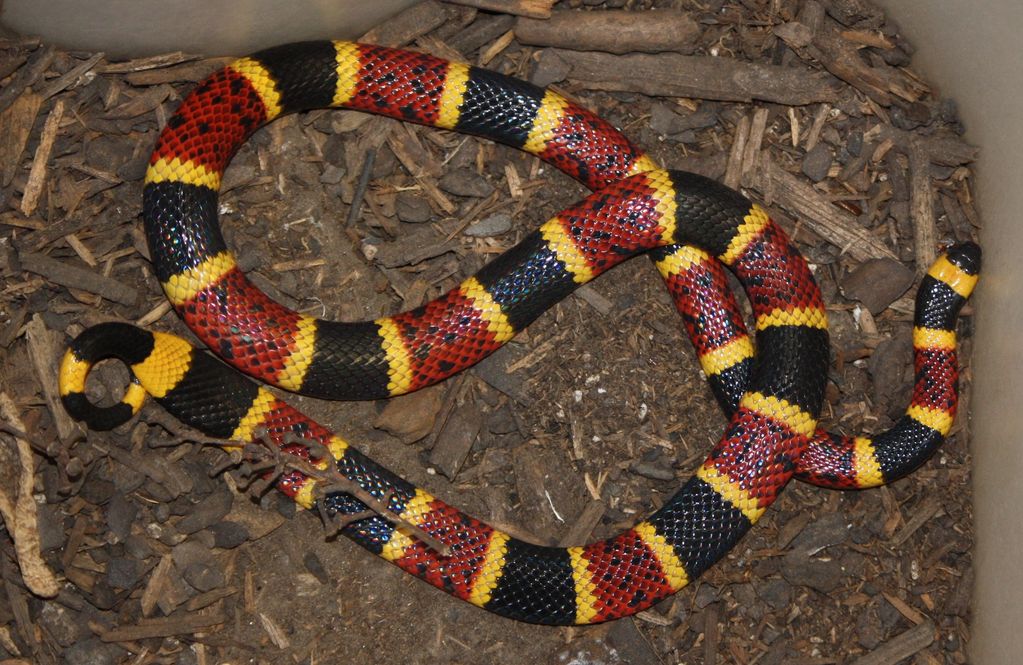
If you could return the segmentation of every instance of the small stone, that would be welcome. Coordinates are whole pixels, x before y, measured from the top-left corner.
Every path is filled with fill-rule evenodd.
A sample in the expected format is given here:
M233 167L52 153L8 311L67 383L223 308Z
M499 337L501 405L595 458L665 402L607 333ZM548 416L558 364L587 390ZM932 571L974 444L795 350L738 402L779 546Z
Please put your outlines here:
M434 214L425 197L409 190L398 193L395 199L395 213L399 220L403 222L415 224L429 222L434 218Z
M469 225L464 232L465 235L473 237L489 237L498 236L508 232L512 227L512 220L511 216L505 213L495 213Z
M875 316L881 313L893 302L903 295L913 284L915 280L914 272L901 263L892 259L880 258L865 261L841 280L841 289L844 296L850 299L859 301Z
M324 184L339 184L346 174L345 168L328 163L323 170L320 176L319 181Z
M113 542L123 542L130 533L132 525L139 509L121 494L115 494L111 499L107 507L106 515L108 530L117 540Z
M511 409L507 406L503 406L490 414L487 419L487 429L494 434L508 434L518 432L518 427Z
M550 49L546 49L540 52L540 56L536 66L530 79L533 84L542 87L546 87L554 83L562 82L567 77L571 70L571 66L555 52Z
M192 564L197 562L201 563L210 560L214 556L209 547L193 538L183 542L173 547L171 553L174 564L178 570L183 570Z
M249 536L249 532L245 525L238 522L230 521L222 521L211 526L210 529L214 537L214 546L221 549L232 549L239 546L248 540Z
M438 186L446 192L459 196L482 198L490 195L494 191L494 187L482 176L469 168L451 170L438 181Z
M79 492L79 496L94 505L102 505L107 503L115 493L116 490L113 483L94 474L90 474L82 486Z
M779 610L787 608L791 601L791 585L784 580L780 579L773 579L765 582L757 587L757 594L769 605L775 610Z
M830 148L825 143L817 143L805 156L803 160L801 169L804 174L814 182L819 182L826 178L830 169L833 158Z
M78 625L67 610L56 603L46 602L43 606L38 619L40 626L45 629L46 633L56 641L61 647L68 647L72 645L79 639L80 631Z
M121 661L125 654L124 650L115 644L102 642L98 637L83 640L73 645L64 652L62 662L66 665L115 665Z
M188 514L176 524L176 528L180 534L191 534L208 527L220 521L231 509L233 498L229 490L225 488L215 492L196 504Z
M849 525L844 515L836 513L825 516L808 524L793 540L790 549L812 555L827 547L844 543L849 538Z
M188 565L181 571L183 579L191 586L199 592L206 592L220 587L224 585L225 581L224 573L219 567L206 562L195 562Z
M638 475L655 480L668 481L674 480L675 476L674 471L660 459L654 462L638 461L630 465L630 471Z
M442 398L445 392L443 387L435 386L406 395L399 396L387 401L386 405L373 424L374 428L383 430L398 438L404 443L409 444L421 440L432 431L436 418L442 406Z
M136 559L143 560L153 556L154 552L147 539L139 535L128 535L124 542L124 550L126 555Z
M330 579L325 567L320 559L312 552L307 552L303 558L303 564L308 572L314 576L320 583L325 585L329 583Z
M702 609L719 600L720 595L718 589L709 584L701 584L697 591L693 602L698 609Z
M112 588L119 589L129 589L135 586L139 579L142 573L142 562L136 559L123 557L114 557L107 563L106 576L107 581Z

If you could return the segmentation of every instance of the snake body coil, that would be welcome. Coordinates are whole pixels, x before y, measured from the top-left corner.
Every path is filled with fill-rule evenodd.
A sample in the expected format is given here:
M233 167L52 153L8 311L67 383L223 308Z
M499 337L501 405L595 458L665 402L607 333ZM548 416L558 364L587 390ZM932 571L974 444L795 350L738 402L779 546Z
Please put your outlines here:
M262 431L286 451L309 459L305 439L331 455L312 460L321 467L331 465L452 550L445 557L379 516L355 521L342 531L361 545L449 593L504 616L550 624L592 623L635 613L678 590L724 554L761 516L803 461L821 409L828 354L824 305L806 263L760 207L700 175L663 171L605 122L557 95L491 72L403 51L346 43L316 42L271 49L236 62L200 84L168 122L152 158L144 192L146 231L157 276L182 318L215 353L234 366L274 385L317 396L371 398L407 392L443 379L481 359L577 286L633 255L653 250L680 307L687 307L680 260L684 244L698 247L735 271L752 303L757 327L757 353L747 352L739 331L709 342L707 325L690 326L716 371L734 391L720 401L732 414L726 433L696 474L650 518L614 538L575 548L545 548L517 540L453 508L384 469L266 391L173 336L113 323L88 330L72 345L61 369L61 388L68 411L95 426L113 426L137 409L145 390L176 416L210 436L246 441ZM289 312L257 290L237 268L217 225L217 188L229 158L251 132L280 113L322 106L344 106L481 135L527 149L598 191L559 214L456 289L416 310L371 322L340 324ZM94 361L115 356L129 364L141 388L130 388L122 405L104 410L89 404L84 395L85 377ZM907 417L943 436L954 405L954 395L921 386ZM980 254L969 247L932 272L937 292L968 296ZM874 449L855 442L819 445L824 456L807 476L824 484L842 485L847 471L837 471L843 456ZM945 319L923 322L921 334L946 353L959 302L945 296ZM313 481L296 472L283 476L278 487L307 507L314 502ZM367 507L346 493L321 499L328 511L358 515ZM935 385L933 367L948 368L945 360L924 367L925 384Z

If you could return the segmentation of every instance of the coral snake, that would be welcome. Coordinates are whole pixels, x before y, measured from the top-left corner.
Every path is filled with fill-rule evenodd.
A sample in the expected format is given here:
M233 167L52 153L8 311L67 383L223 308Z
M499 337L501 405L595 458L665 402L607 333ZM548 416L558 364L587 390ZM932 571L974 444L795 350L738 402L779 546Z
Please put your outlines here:
M338 398L372 398L405 393L442 380L492 352L574 288L635 254L650 253L667 283L721 404L731 417L725 433L693 477L649 518L613 538L574 548L543 547L516 539L455 509L383 468L286 403L178 337L114 322L91 327L73 341L61 365L60 390L68 412L95 429L115 427L136 413L147 393L178 418L209 436L244 442L260 436L323 469L335 464L338 471L449 548L439 552L382 516L368 516L346 525L341 532L369 550L450 594L506 617L554 625L594 623L633 614L677 591L726 553L761 516L793 474L826 486L851 487L884 483L920 464L947 435L956 406L955 320L979 272L979 249L970 242L953 247L931 268L920 287L914 332L917 385L906 417L876 440L834 437L816 429L827 374L828 346L825 307L807 264L762 208L722 185L693 174L663 170L607 123L556 93L493 72L402 50L342 42L312 42L276 47L239 60L201 82L169 120L152 155L144 189L145 228L156 274L179 314L200 339L223 360L267 383L305 394ZM412 311L370 322L340 323L317 320L289 311L262 294L240 272L219 231L216 192L230 157L254 130L282 113L327 106L351 108L478 135L529 151L596 191L560 213L454 290ZM135 377L119 405L93 406L84 393L91 365L110 356L128 363ZM330 513L362 516L367 506L345 491L317 496L312 479L293 469L279 477L278 488L307 508L317 501ZM719 264L734 271L751 301L756 325L756 354Z

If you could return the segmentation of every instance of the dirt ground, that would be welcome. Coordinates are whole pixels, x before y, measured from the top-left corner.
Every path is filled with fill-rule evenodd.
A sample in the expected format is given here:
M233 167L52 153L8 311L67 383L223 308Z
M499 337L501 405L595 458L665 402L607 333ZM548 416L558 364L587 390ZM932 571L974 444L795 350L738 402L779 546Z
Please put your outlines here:
M972 578L969 431L970 311L962 320L963 411L947 444L922 469L886 488L840 493L793 483L740 545L694 584L637 617L588 628L544 628L492 616L420 582L344 540L326 538L319 519L272 493L254 501L229 478L208 476L224 454L167 423L150 404L138 421L107 434L72 430L50 402L57 361L69 336L101 320L126 320L188 336L152 275L140 230L141 178L158 129L195 82L223 61L179 58L146 68L53 49L30 38L7 36L2 42L0 216L0 377L34 443L42 555L62 583L57 599L39 599L24 588L9 537L2 537L4 591L0 596L1 663L442 663L675 664L965 663ZM833 100L796 105L607 91L567 75L557 87L618 126L666 165L722 178L743 154L732 149L744 125L784 176L743 178L743 189L766 204L811 261L829 306L833 353L824 423L845 433L882 432L904 410L913 383L910 338L922 185L938 243L971 238L976 224L969 160L954 109L910 69L911 48L875 8L860 2L825 2L826 21L853 43L862 68L914 82L885 97L826 68L828 52L797 49L779 36L808 10L803 0L630 2L561 2L565 11L676 9L696 19L693 54L825 70L836 78ZM630 261L554 307L514 341L471 371L421 393L385 402L333 403L289 396L288 400L399 474L473 515L545 545L605 538L660 506L695 469L725 427L668 296L649 260ZM256 283L289 306L325 318L361 320L401 311L442 293L586 191L526 154L476 139L345 111L318 111L280 119L257 133L237 154L225 178L220 214L228 242ZM400 44L477 63L534 80L549 78L556 52L505 38L509 17L438 3L439 27ZM831 216L840 215L898 258L876 260L825 237L793 201L786 176L805 185ZM436 452L456 411L480 426L466 455L454 464ZM97 397L115 398L125 372L107 365L92 385ZM891 293L871 317L862 294L906 278L914 286ZM39 192L33 167L55 116ZM62 277L67 266L103 275L96 285ZM368 185L356 215L349 213L367 167ZM414 248L424 260L401 263Z

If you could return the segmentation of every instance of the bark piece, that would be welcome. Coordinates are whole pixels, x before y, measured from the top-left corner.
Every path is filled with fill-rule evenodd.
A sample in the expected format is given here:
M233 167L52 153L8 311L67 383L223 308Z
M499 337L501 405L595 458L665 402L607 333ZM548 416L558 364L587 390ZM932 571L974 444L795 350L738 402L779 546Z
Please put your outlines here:
M693 53L701 31L698 24L688 14L671 10L652 10L640 12L621 10L606 10L590 12L564 11L554 12L548 20L520 18L515 23L515 36L521 43L570 49L580 51L599 51L618 54L625 54L638 52L655 53L668 51L686 54Z
M580 52L557 49L555 54L571 67L567 78L589 89L615 91L638 92L654 96L686 97L727 101L750 102L760 100L795 106L834 100L836 94L834 79L827 74L801 67L790 67L758 64L708 56L688 56L671 53L618 55L592 52Z
M467 400L464 404L455 409L438 434L429 458L430 463L448 479L452 481L462 466L482 427L482 417L472 400Z

